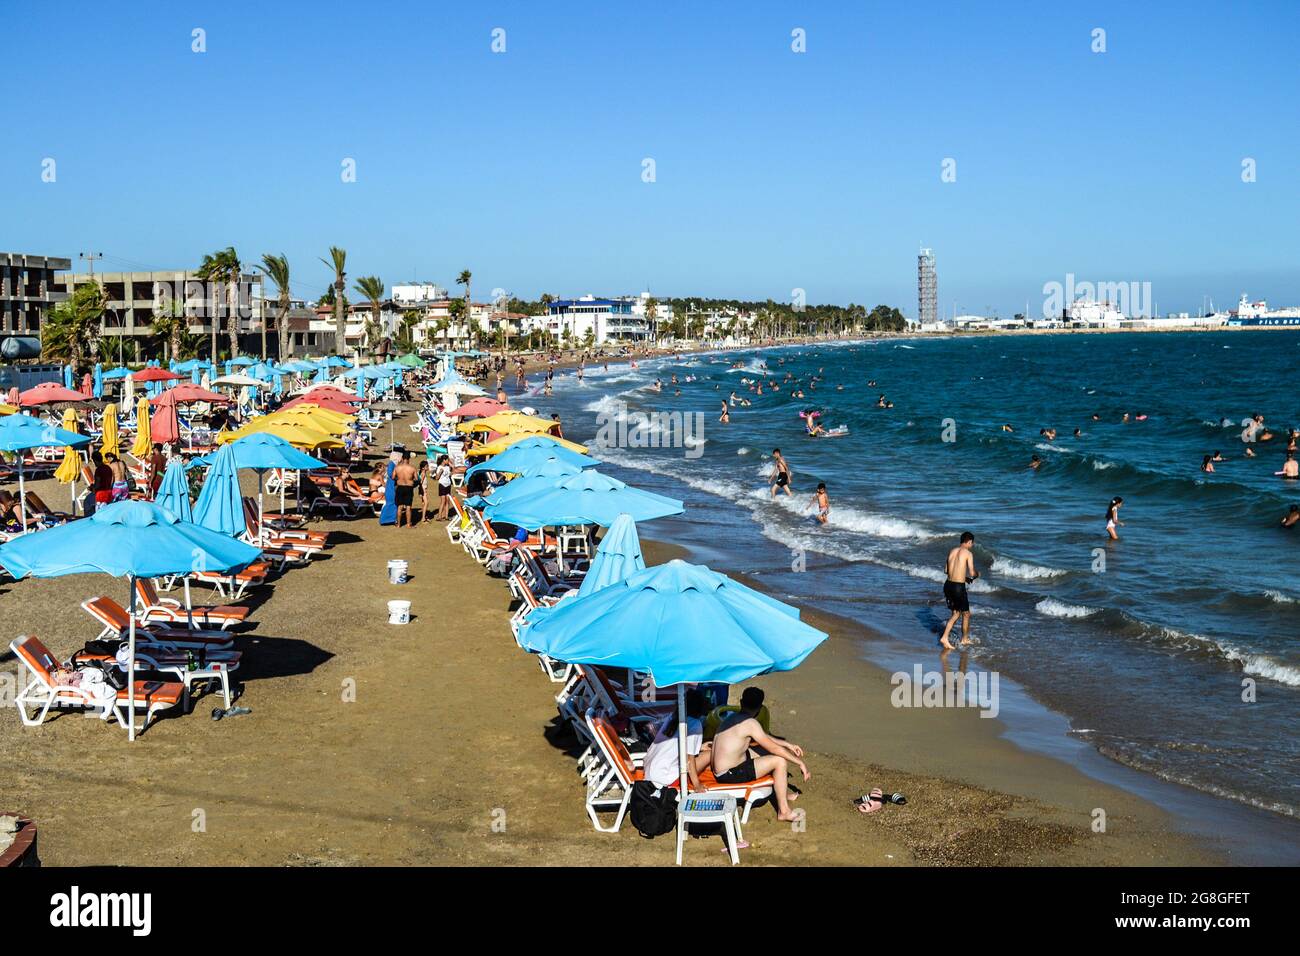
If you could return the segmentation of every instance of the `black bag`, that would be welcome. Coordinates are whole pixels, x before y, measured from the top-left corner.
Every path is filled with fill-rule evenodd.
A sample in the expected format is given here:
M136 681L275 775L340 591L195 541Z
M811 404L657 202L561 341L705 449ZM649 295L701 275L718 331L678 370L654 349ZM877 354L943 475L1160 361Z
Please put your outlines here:
M630 814L633 826L644 838L652 838L674 831L677 823L677 792L669 788L658 788L650 781L641 780L633 783L630 799Z

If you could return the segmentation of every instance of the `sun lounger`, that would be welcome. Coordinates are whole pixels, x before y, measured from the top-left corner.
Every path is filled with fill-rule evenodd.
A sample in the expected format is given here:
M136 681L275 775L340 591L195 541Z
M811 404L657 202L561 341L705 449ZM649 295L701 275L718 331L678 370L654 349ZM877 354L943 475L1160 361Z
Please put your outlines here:
M221 630L199 630L186 627L174 627L158 624L136 624L136 643L150 643L183 649L230 649L233 645L233 635ZM83 601L81 607L103 627L96 639L126 640L128 636L130 625L130 615L116 601L104 596L97 596Z
M152 671L169 675L183 684L182 711L189 712L192 687L197 684L206 687L214 683L220 684L226 708L232 703L229 675L239 668L242 652L231 650L189 651L148 644L136 644L136 667L138 671ZM82 649L74 655L74 661L117 662L116 655Z
M249 612L247 607L230 605L210 606L198 605L188 611L180 601L172 598L164 598L159 595L152 579L138 578L136 582L137 619L147 623L171 624L202 629L224 629L247 620Z
M128 728L129 689L118 690L112 697L100 699L87 689L59 683L55 673L59 663L37 637L22 636L11 642L10 648L34 678L14 699L24 726L38 726L45 721L51 709L66 708L96 712L103 721L115 716L121 728ZM145 729L149 726L158 713L174 706L184 698L185 689L182 683L140 680L134 684L134 708L145 710ZM34 716L28 713L28 707L38 708Z
M638 767L611 723L593 710L586 714L587 729L596 746L600 762L588 771L586 808L595 828L602 832L617 832L626 813L633 783L644 778L643 770ZM774 779L768 775L746 784L719 784L709 768L698 775L704 792L721 796L732 796L744 807L737 822L737 840L742 839L739 826L747 823L752 805L773 795ZM613 811L616 815L612 825L602 826L597 813ZM678 789L680 783L675 781L671 788Z

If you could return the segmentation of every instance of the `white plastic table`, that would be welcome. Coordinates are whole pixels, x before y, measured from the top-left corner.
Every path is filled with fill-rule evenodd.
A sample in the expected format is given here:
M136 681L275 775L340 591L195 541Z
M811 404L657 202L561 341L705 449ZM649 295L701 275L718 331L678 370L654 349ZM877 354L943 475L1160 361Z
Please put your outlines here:
M739 825L736 798L731 796L710 796L706 794L691 794L679 805L676 844L676 864L681 865L687 826L692 823L703 824L723 823L728 850L733 866L739 863L737 835Z

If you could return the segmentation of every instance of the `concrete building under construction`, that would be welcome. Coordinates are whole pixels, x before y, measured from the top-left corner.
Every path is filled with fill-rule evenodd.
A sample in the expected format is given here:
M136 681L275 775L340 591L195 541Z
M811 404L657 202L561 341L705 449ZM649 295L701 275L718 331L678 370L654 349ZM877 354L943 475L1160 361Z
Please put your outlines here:
M934 252L927 248L922 248L918 256L918 320L922 327L933 327L938 321L938 284Z

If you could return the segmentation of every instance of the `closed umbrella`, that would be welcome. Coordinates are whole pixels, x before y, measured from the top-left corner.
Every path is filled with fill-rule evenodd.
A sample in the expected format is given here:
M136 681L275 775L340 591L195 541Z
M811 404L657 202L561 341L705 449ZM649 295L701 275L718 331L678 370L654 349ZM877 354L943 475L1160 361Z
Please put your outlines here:
M193 519L196 524L213 531L234 537L245 534L247 529L235 458L230 446L224 446L210 457L208 471L199 495L193 506Z
M64 458L54 474L54 478L62 484L71 485L70 492L72 505L70 510L75 511L77 497L76 492L76 482L81 473L82 462L79 454L76 449L70 446L65 446ZM71 408L67 408L64 412L62 425L65 431L72 434L79 434L76 412Z
M578 597L584 597L617 583L646 567L635 522L629 514L621 514L608 529L601 542L578 591Z
M102 573L129 578L128 687L129 739L135 739L136 579L190 573L196 570L237 573L261 557L259 549L180 520L172 513L151 502L128 500L100 507L93 516L0 545L0 563L17 579L25 576L52 577L78 573Z
M270 469L282 469L295 471L314 470L322 467L322 462L299 450L281 436L267 432L254 432L222 445L216 454L208 457L214 461L218 455L228 452L232 455L237 468L255 470L258 475L259 526L264 512L264 473ZM207 459L196 459L194 463L207 463Z
M687 794L685 685L710 682L737 683L765 673L794 669L828 636L799 620L799 610L704 567L676 560L634 573L589 595L562 601L544 615L530 614L519 628L519 643L526 648L567 663L648 671L656 687L678 686L680 794Z
M105 407L101 422L101 456L111 454L120 457L120 447L117 414L117 405L110 403Z
M165 508L183 521L193 522L193 507L190 500L188 475L184 463L174 458L167 467L154 502Z
M150 454L153 440L161 441L165 439L151 437L151 428L148 398L141 398L137 409L136 422L136 436L130 453L140 461L144 461Z
M92 389L91 395L96 399L102 399L104 391L104 377L101 363L96 363L93 370Z

